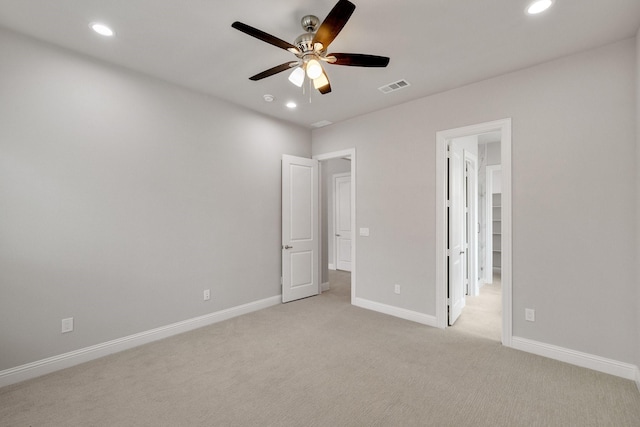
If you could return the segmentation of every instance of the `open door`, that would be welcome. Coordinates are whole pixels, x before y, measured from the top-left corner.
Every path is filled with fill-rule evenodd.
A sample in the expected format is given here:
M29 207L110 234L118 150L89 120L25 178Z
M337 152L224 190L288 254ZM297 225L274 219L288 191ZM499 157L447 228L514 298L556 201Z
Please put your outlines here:
M465 266L466 256L465 233L466 229L465 224L464 173L464 161L462 148L452 140L449 145L449 160L448 183L449 188L448 227L449 232L448 241L448 267L449 271L448 278L449 325L453 325L460 315L465 305Z
M334 220L336 269L351 272L351 246L352 242L351 219L351 176L349 172L348 174L340 174L334 175Z
M301 158L283 154L282 168L282 301L287 302L319 294L319 231L318 212L319 191L318 161L313 159Z
M481 278L479 277L478 256L479 223L478 218L478 199L477 156L464 149L464 183L465 217L466 236L465 240L466 246L466 295L475 296L479 296L479 283Z

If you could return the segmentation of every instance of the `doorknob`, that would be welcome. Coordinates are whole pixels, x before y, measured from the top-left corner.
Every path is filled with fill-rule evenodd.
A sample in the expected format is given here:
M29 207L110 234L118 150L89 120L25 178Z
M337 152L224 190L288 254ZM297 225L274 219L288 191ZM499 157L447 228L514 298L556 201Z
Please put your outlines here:
M460 251L460 255L464 254L466 252L464 251Z
M342 235L338 234L335 234L336 237L340 237Z
M294 247L292 246L286 245L285 244L284 249L291 249Z

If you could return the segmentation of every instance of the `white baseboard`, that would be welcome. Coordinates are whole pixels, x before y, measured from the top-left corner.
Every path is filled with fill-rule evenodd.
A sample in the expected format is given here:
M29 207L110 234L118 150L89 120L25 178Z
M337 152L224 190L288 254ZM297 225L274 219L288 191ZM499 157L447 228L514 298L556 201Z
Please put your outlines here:
M325 292L331 289L330 288L329 282L325 282L321 284L321 291L323 292Z
M336 268L334 264L328 264L328 269L331 270L336 270Z
M635 372L636 372L635 379L636 385L638 389L639 393L640 391L640 367L636 367Z
M355 298L353 305L363 308L382 313L430 326L437 327L436 317L413 311L376 302L360 298Z
M37 361L5 370L0 372L0 388L9 385L30 379L122 351L145 344L236 317L282 303L281 295L272 297L223 310L128 336Z
M640 384L638 368L634 365L573 350L514 336L511 345L512 348L546 357L582 367L631 380L635 380L640 391Z

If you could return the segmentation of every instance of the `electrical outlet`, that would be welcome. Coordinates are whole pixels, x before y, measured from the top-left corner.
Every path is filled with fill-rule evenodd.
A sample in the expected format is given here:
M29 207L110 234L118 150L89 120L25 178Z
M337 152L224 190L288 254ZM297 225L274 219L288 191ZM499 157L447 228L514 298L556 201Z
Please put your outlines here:
M399 294L401 293L401 289L399 284L395 284L394 286L394 290L395 294Z
M210 299L210 291L211 290L208 289L204 290L203 297L204 301L209 301Z
M535 322L535 310L533 309L527 309L529 308L525 309L525 319L526 321Z
M61 332L64 333L72 332L74 328L74 321L73 317L69 318L62 319L61 324Z

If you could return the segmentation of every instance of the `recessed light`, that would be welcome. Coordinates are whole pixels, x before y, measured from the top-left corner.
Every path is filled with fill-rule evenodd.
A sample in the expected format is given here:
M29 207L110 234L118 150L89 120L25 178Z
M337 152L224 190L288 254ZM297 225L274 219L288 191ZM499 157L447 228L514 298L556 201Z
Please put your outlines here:
M95 22L90 24L90 28L91 28L97 33L104 36L110 37L114 35L114 31L110 28L104 24Z
M533 15L538 14L543 12L552 6L554 2L554 0L537 0L531 3L530 3L526 10L527 14Z
M297 107L297 104L294 102L291 101L286 103L286 107L290 109L293 109Z

